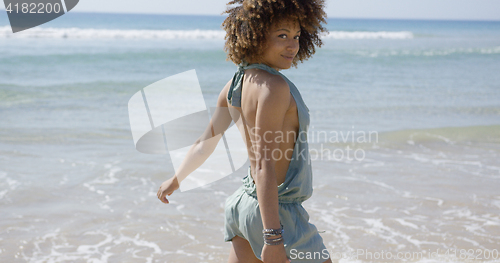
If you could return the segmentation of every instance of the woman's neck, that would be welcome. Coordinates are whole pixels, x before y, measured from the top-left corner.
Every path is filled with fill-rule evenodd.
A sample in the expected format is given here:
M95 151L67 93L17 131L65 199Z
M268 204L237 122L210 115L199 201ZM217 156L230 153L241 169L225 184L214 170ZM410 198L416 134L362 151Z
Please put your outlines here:
M282 69L270 66L269 64L263 61L257 60L251 60L246 62L249 64L263 64L276 70L277 71L281 71ZM245 59L244 61L246 61Z
M274 67L271 66L264 62L248 62L249 66L251 64L262 64L274 69L279 72L281 69Z

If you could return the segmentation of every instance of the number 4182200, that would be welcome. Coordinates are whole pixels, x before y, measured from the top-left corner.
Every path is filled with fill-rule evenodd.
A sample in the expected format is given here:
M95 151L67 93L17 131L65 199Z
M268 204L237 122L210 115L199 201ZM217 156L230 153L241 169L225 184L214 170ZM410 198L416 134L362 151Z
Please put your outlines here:
M10 2L6 9L6 11L10 13L14 12L19 14L21 10L21 13L57 13L61 12L61 5L58 3L53 4L49 3L37 3L39 4L33 3L29 3L31 4L25 3L17 3L13 5Z

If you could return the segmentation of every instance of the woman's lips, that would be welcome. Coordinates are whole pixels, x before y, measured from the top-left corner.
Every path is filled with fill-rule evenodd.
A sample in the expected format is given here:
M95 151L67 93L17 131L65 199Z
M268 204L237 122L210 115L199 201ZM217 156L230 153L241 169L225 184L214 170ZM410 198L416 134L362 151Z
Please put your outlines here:
M292 61L293 60L293 56L291 56L281 55L286 59Z

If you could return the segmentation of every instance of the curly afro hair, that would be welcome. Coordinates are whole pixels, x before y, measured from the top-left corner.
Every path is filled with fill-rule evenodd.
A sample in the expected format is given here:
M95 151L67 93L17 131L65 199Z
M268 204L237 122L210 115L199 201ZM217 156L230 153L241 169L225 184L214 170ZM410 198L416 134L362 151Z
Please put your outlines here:
M299 22L301 30L301 34L299 40L299 51L292 63L293 67L297 67L297 63L306 60L315 53L315 46L320 47L322 42L319 36L321 32L328 32L320 23L326 23L326 14L323 9L324 7L324 0L233 0L227 4L229 8L222 14L229 14L221 26L226 32L224 49L227 54L227 60L231 60L236 64L251 60L260 60L266 40L268 30L275 21L280 22L286 19L293 19Z

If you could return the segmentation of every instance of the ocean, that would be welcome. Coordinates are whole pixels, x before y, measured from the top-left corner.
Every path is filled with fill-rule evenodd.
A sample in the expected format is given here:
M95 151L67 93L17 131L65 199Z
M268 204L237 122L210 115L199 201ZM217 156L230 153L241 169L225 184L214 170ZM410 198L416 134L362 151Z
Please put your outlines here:
M205 187L173 194L167 206L155 197L160 184L174 174L169 155L142 154L135 149L128 114L128 100L148 84L195 68L206 105L215 106L217 95L238 68L224 56L223 16L110 14L100 13L70 13L41 26L13 34L3 11L0 15L0 211L0 262L226 262L231 244L223 241L224 200L240 186L248 164L231 175ZM309 139L314 179L314 194L304 204L335 262L500 262L500 22L349 19L327 19L329 34L323 37L324 44L311 59L282 73L295 83L310 111L311 121Z

